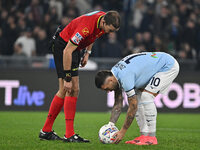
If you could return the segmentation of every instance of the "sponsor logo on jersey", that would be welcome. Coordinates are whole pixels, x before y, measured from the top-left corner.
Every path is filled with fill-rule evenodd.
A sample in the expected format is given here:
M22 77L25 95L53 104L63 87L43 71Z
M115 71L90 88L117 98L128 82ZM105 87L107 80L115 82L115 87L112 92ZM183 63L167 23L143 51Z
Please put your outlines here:
M73 42L78 45L83 38L78 31L72 39Z
M151 57L155 58L159 58L155 55L157 54L153 52L152 53Z
M83 34L85 35L89 34L89 31L87 27L85 27L82 31Z

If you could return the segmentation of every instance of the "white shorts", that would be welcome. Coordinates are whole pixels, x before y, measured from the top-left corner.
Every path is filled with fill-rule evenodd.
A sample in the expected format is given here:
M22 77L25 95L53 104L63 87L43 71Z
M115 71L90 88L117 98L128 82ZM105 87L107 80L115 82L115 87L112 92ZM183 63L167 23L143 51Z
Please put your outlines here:
M179 65L177 61L175 60L174 66L168 71L164 72L159 72L154 75L148 84L145 88L145 90L149 91L153 93L157 93L164 94L166 93L169 87L173 81L177 76L179 72Z

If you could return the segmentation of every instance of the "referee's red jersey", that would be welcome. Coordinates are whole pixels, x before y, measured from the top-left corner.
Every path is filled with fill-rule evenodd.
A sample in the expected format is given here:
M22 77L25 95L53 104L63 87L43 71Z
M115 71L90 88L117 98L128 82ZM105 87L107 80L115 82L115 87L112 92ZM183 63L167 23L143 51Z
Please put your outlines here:
M102 36L105 32L99 28L100 21L101 19L106 13L102 11L95 11L81 16L73 20L60 32L60 36L64 41L69 42L69 41L73 44L79 47L76 48L80 50L85 48L95 41L98 38Z

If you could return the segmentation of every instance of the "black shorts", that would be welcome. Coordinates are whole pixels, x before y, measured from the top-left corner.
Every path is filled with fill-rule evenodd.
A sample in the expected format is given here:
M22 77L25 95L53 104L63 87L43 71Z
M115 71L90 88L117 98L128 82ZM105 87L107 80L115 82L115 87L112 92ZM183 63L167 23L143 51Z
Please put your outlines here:
M67 44L67 42L65 42L59 35L55 40L53 45L52 47L52 51L54 58L56 69L58 77L59 78L64 78L65 76L65 75L63 67L63 51ZM72 63L71 67L72 73L71 72L72 77L74 76L78 76L78 70L81 57L80 54L80 50L75 50L72 54Z

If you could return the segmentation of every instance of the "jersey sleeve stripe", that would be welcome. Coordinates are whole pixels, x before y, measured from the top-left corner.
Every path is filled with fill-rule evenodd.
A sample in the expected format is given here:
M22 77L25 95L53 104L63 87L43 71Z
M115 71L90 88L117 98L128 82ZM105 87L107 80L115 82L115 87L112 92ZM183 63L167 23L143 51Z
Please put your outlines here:
M69 40L74 46L78 46L79 45L75 44L71 39Z
M104 15L101 15L98 19L97 23L97 27L98 29L100 25L100 21Z
M131 96L135 95L135 91L134 88L128 91L126 91L127 97L133 97Z

